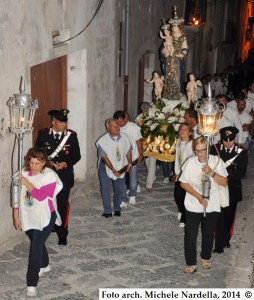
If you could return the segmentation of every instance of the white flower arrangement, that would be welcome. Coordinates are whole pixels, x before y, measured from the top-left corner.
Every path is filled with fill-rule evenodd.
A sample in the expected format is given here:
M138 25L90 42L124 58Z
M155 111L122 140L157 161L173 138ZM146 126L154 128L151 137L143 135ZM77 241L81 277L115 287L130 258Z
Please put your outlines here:
M141 127L141 131L144 138L147 143L144 144L149 144L149 141L153 141L155 137L160 137L161 143L163 143L163 139L165 144L173 145L178 137L178 131L180 124L184 122L184 115L185 111L188 107L188 103L184 97L184 100L174 100L160 99L153 103L152 103L147 116L144 121ZM161 150L156 149L160 152Z

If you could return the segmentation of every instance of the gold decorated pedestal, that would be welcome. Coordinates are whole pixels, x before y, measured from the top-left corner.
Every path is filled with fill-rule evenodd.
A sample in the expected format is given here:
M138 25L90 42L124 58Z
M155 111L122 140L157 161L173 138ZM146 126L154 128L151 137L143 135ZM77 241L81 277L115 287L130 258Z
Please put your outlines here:
M175 160L175 154L164 154L157 152L147 151L143 153L143 156L148 157L153 157L158 160L166 162L174 162Z
M148 137L144 139L142 143L143 149L143 155L146 157L153 157L158 160L166 162L173 162L175 159L175 151L176 139L172 145L169 144L168 138L163 138L163 136L155 136L149 135Z

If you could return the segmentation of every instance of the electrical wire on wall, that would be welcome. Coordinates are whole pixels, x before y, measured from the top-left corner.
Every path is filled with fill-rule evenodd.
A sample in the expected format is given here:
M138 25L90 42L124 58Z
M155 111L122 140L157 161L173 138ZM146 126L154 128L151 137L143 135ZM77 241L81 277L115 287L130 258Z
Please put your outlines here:
M67 42L77 37L87 29L92 22L95 17L99 11L104 0L100 0L100 1L96 9L94 14L91 19L88 23L79 33L72 37L63 41L61 41L53 44L55 45L59 45Z

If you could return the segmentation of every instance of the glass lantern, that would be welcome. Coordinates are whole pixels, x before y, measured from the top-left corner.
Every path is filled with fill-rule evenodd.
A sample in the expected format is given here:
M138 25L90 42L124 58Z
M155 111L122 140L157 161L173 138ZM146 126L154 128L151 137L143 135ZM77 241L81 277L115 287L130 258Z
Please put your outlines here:
M16 134L31 133L33 129L32 125L34 120L35 112L38 108L38 100L36 99L32 99L30 94L28 94L24 93L25 89L22 78L21 79L20 90L20 94L14 94L14 97L10 97L7 103L9 107L10 119L10 126L9 128L11 132Z
M30 94L25 94L25 85L21 76L20 89L20 94L14 94L14 97L10 97L7 103L9 108L10 118L10 125L9 130L16 135L18 142L18 171L12 176L11 199L11 204L13 208L18 208L19 206L21 188L20 179L20 174L22 174L23 144L23 140L24 134L33 132L33 124L35 112L38 108L38 99L32 99Z
M222 116L222 114L225 109L225 105L222 103L217 104L216 100L211 97L212 94L210 84L208 84L208 97L201 100L196 101L194 107L195 109L198 113L198 120L199 126L198 124L199 131L203 136L212 137L219 134L219 122Z
M214 100L207 98L206 98L199 101L195 103L195 109L198 113L199 132L203 135L206 136L214 136L219 134L219 122L221 118L222 114L222 113L225 109L224 105L221 105L222 103L218 105Z

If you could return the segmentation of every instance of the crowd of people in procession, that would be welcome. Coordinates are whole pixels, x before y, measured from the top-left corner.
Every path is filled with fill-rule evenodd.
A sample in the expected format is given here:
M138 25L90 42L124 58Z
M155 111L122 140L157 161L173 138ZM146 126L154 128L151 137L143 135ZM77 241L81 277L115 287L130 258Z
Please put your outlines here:
M164 185L174 181L174 196L178 211L179 226L185 229L184 246L186 265L184 273L194 273L197 269L197 238L200 225L202 234L201 253L201 263L204 270L212 267L211 257L212 252L222 254L225 247L230 247L230 239L232 235L237 204L242 198L241 180L245 178L248 162L248 154L253 137L254 87L252 54L246 63L239 63L234 67L230 66L222 74L207 75L199 79L192 73L188 74L188 80L184 85L182 80L183 72L178 73L178 70L183 70L184 60L187 54L187 42L179 24L183 21L173 18L171 24L164 25L160 35L164 42L161 52L164 56L165 80L158 71L153 71L153 79L144 81L154 84L154 102L164 97L168 99L177 100L182 97L183 90L189 105L184 116L185 122L179 126L174 163L159 162L152 156L144 157L143 153L140 121L148 115L150 102L143 102L140 107L141 112L132 123L127 112L119 110L105 121L106 133L97 140L96 145L98 152L98 170L103 208L102 218L121 217L122 210L137 203L137 195L140 190L138 175L138 167L145 160L147 170L146 191L152 194L158 165L162 167ZM68 233L69 199L70 191L74 184L74 172L73 167L81 158L77 133L67 128L68 109L49 111L52 127L40 130L34 147L30 149L25 157L25 167L20 175L21 191L20 207L13 207L13 219L15 228L26 233L31 241L27 274L27 297L36 297L39 277L51 269L45 243L51 232L56 231L58 238L58 245L66 246ZM199 133L197 113L194 108L195 101L208 96L208 85L211 89L211 95L217 102L225 104L225 110L222 114L216 144L212 145ZM219 189L227 187L229 191L229 205L222 208L219 201ZM202 183L209 177L209 197L204 197ZM111 183L113 187L113 208L111 201ZM211 149L209 154L207 148Z
M121 211L129 205L135 205L137 200L138 177L137 172L138 166L144 159L147 169L146 192L153 192L153 184L156 180L156 169L161 168L163 172L163 183L167 185L170 181L175 183L174 197L178 210L177 217L180 222L179 226L185 228L185 252L186 266L183 272L194 273L197 268L197 239L200 226L202 234L201 253L201 264L204 269L209 269L212 265L211 259L212 253L223 253L225 247L230 248L230 241L233 231L237 205L242 199L242 190L241 181L245 178L248 164L248 155L253 136L254 82L250 80L248 84L243 81L238 82L239 74L233 74L233 68L229 67L230 72L223 72L221 76L214 74L213 80L209 74L205 80L197 80L192 72L188 77L191 81L196 83L194 90L191 90L190 85L186 84L186 97L189 101L189 106L184 115L185 122L181 124L178 130L178 139L176 144L175 163L169 163L156 160L153 156L143 157L142 148L142 137L140 133L140 121L148 116L150 102L142 102L140 107L141 113L135 118L135 122L131 122L124 111L116 111L112 119L107 120L107 133L96 143L100 165L103 164L107 174L107 182L112 181L114 188L113 207L104 205L105 201L109 197L110 185L105 185L100 180L104 210L102 216L107 218L112 217L112 211L116 217L121 215ZM214 140L214 144L210 145L205 137L199 133L197 113L193 106L196 100L208 97L207 83L210 84L212 96L217 103L223 103L225 107L219 126L219 134ZM130 173L129 201L126 194L116 188L116 181L123 181L123 172ZM161 78L158 71L154 71L152 80L146 82L154 84L154 89L159 88L159 92L154 92L154 101L159 100L158 95L164 94L161 88ZM228 188L229 194L228 206L222 208L219 201L219 191L221 187ZM202 187L204 176L208 176L211 184L209 200L204 197ZM124 152L123 143L126 134L130 142ZM196 94L189 99L190 90ZM99 175L101 180L102 172L99 166ZM133 167L135 175L130 174ZM109 152L112 160L108 161ZM122 186L124 191L128 188ZM114 131L109 127L115 127ZM209 154L206 153L209 146ZM108 142L103 143L103 139ZM124 155L114 155L120 153ZM241 83L240 87L237 83Z
M225 247L230 247L230 240L232 235L237 204L242 198L241 181L246 175L250 145L252 138L252 130L254 103L254 82L251 82L244 93L242 88L237 91L236 97L230 101L226 94L214 94L216 101L224 103L226 108L222 116L220 124L220 134L216 145L209 145L207 139L199 134L197 112L191 107L185 111L184 122L179 126L174 163L160 162L164 177L163 184L174 182L174 196L178 211L179 226L185 228L185 235L184 240L186 265L184 273L194 273L197 269L197 238L200 225L202 234L201 253L201 261L203 269L208 269L212 267L211 258L212 252L222 254ZM51 232L55 231L59 237L58 245L67 245L69 204L69 192L74 183L73 167L80 159L80 150L76 133L67 128L67 119L68 109L48 111L51 118L52 126L39 132L35 147L30 149L25 157L25 165L24 170L20 176L20 181L22 185L20 207L13 209L13 215L14 225L16 229L25 231L31 242L27 274L27 296L36 296L39 277L51 269L45 243ZM120 217L124 208L137 203L137 193L141 191L138 179L138 166L145 160L147 171L146 192L153 193L153 185L156 180L156 170L158 166L158 161L152 156L144 158L143 154L141 128L139 123L142 118L146 118L150 107L150 102L142 102L141 107L141 114L131 123L129 113L118 110L105 123L107 132L97 140L96 145L98 152L98 169L103 207L102 216L106 218ZM229 203L228 207L220 208L218 186L229 187ZM204 198L202 187L202 182L205 176L209 176L211 185L209 199ZM113 186L113 208L111 202L111 182ZM209 155L206 150L211 146Z

